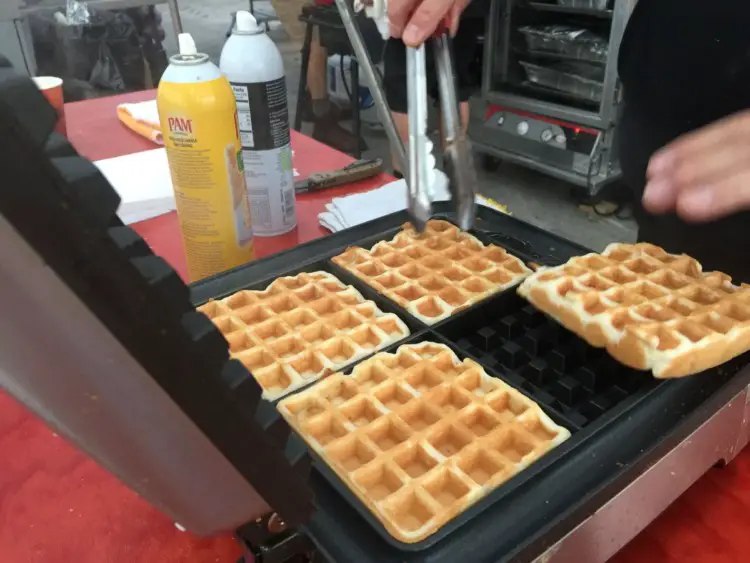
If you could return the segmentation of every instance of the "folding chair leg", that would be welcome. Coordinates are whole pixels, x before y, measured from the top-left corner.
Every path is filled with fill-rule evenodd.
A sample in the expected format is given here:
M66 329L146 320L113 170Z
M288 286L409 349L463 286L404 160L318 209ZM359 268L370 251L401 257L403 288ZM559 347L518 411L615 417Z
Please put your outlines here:
M307 78L312 38L313 36L314 26L308 22L306 28L305 37L301 53L301 64L297 103L295 112L294 127L295 131L300 131L302 123L302 111L308 95L307 90Z
M351 100L353 128L353 133L356 138L355 152L354 157L360 159L362 154L361 143L361 121L360 117L359 84L359 66L356 59L352 57L350 66L351 72L351 90L350 94Z

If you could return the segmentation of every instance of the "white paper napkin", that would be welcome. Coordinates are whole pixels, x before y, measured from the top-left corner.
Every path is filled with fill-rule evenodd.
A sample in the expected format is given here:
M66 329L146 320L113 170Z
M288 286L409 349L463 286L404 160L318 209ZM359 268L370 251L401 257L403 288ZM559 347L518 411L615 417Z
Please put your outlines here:
M122 199L117 214L125 224L129 224L149 219L169 212L175 209L175 202L170 172L165 149L162 148L94 162Z
M401 179L367 192L333 199L326 207L326 211L319 214L319 224L330 231L335 232L367 222L389 214L405 210L407 206L407 185L405 180ZM449 201L451 196L448 190L448 179L442 171L437 170L434 201ZM495 203L481 196L477 196L477 204L500 209Z
M117 214L125 224L130 224L162 215L174 210L176 206L168 161L165 148L161 148L93 162L121 197L121 203ZM133 104L148 113L148 105ZM295 168L294 175L298 177L299 173ZM158 123L158 112L156 118Z

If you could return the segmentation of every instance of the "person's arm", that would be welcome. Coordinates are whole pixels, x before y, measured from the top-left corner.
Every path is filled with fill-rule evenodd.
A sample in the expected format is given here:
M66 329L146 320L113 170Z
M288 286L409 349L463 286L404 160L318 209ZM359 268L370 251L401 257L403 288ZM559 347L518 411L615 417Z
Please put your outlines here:
M648 179L643 198L644 207L654 213L675 212L685 220L698 222L714 220L744 210L750 210L750 109L723 119L677 139L656 153L650 161L647 174Z
M423 43L435 30L442 21L447 20L452 36L456 33L461 14L471 0L388 0L388 15L391 36L402 39L405 44L412 47L416 47Z

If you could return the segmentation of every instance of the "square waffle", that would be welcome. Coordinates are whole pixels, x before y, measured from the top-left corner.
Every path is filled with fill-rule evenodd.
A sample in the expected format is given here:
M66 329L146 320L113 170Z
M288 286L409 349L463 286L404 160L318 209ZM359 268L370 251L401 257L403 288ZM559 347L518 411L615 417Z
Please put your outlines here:
M265 291L240 291L224 299L210 301L197 309L210 318L228 341L231 355L245 365L262 387L264 399L274 400L395 342L411 334L408 328L395 314L382 312L374 302L365 299L355 288L346 285L330 273L319 271L276 279Z
M426 342L399 347L394 354L379 353L356 366L350 376L336 374L279 404L279 411L379 520L393 537L404 543L416 543L428 537L452 519L569 437L569 431L555 424L536 403L501 381L486 374L479 364L470 360L460 361L446 345Z
M572 259L562 266L541 269L524 281L517 291L538 308L593 345L607 349L610 354L625 365L642 370L651 370L656 378L675 378L697 373L721 364L750 349L750 285L732 285L730 276L717 272L704 273L700 263L687 255L672 255L653 244L610 244L602 254L590 254Z
M517 284L531 272L522 261L495 245L486 246L475 237L460 230L447 221L431 220L427 224L425 232L421 235L409 224L390 241L379 242L369 250L354 246L332 259L334 263L346 269L398 304L426 324L433 324L478 301Z

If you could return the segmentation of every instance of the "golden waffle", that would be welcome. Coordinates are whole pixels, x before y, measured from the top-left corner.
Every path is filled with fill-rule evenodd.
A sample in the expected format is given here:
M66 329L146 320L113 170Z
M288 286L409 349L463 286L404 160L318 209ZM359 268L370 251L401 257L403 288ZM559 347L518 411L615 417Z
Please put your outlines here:
M463 232L447 221L431 220L421 236L409 223L391 240L378 243L369 250L358 247L350 247L342 254L333 258L333 262L346 269L407 310L426 324L433 324L490 295L515 285L532 272L520 260L499 247L492 245L487 246L470 234Z
M703 273L701 263L686 255L671 255L653 244L610 244L602 254L591 254L571 259L566 265L540 270L525 280L518 290L519 294L594 346L604 347L619 361L633 368L652 371L657 378L669 378L689 375L717 366L750 349L750 285L734 286L729 276L720 272Z
M408 328L395 314L382 312L374 302L366 300L355 288L344 284L332 274L321 271L276 279L265 291L240 291L222 300L210 301L197 309L209 317L228 340L231 355L244 364L264 390L263 398L274 400L395 342L411 334Z
M456 516L570 436L568 430L556 425L537 404L501 381L486 374L479 364L470 360L460 361L446 345L426 342L414 345L403 345L393 354L379 353L357 365L350 376L336 374L279 404L280 412L380 521L394 538L405 543L416 543L428 537Z

